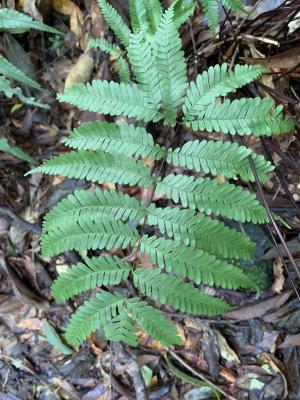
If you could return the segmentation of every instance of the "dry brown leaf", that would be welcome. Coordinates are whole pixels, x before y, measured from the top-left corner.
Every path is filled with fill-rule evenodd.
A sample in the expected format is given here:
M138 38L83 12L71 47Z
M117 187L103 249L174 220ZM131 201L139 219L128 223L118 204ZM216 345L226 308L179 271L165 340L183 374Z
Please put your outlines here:
M81 55L78 59L76 63L71 69L66 79L65 85L65 89L69 88L75 84L78 83L85 83L89 81L94 67L94 58L92 57L92 53L91 51L87 51L87 52Z
M43 328L43 321L38 318L30 318L20 321L17 325L18 327L32 331L41 331Z
M299 239L292 239L294 240L287 241L286 244L290 251L294 257L298 257L300 254L300 244ZM264 260L270 260L275 258L278 257L278 253L277 248L278 247L274 246L272 248L268 250L262 258ZM284 257L288 257L286 252L282 244L278 245L278 246L280 250Z
M274 282L272 285L272 291L275 293L280 293L282 292L285 280L284 273L284 269L282 260L279 258L278 258L274 260L273 265Z
M295 47L283 53L268 57L263 58L259 58L239 57L243 60L250 64L259 64L273 71L278 72L282 70L286 70L294 68L300 61L300 47Z
M300 332L299 334L293 335L287 335L285 339L278 347L279 348L286 348L298 346L300 345Z
M56 12L58 12L62 14L70 16L75 8L78 7L70 0L52 0L52 6Z
M35 3L35 0L24 0L23 3L23 8L24 12L30 15L35 19L41 21L43 21L43 18L41 14L38 10Z
M225 317L241 320L246 320L261 317L265 314L271 309L278 308L282 305L288 300L292 293L292 291L288 291L281 294L273 296L265 300L259 301L260 302L255 302L250 305L241 308L237 310L232 311L225 313Z

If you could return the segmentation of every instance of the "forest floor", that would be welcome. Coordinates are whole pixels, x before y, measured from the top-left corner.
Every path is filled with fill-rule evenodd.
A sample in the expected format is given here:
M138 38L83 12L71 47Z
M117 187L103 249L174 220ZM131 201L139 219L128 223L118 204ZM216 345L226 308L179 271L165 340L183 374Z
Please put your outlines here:
M181 31L191 79L212 65L225 62L233 66L238 63L259 63L269 70L263 77L243 90L247 96L260 95L274 98L295 122L296 131L279 139L247 139L247 145L274 162L276 169L263 189L268 206L285 220L290 228L280 225L280 231L290 250L292 261L280 243L279 254L271 236L279 243L278 234L273 226L259 226L245 224L244 229L258 244L257 252L248 268L260 287L260 293L222 290L222 296L238 308L227 315L213 319L200 319L181 314L171 314L186 344L168 352L155 341L142 336L135 351L108 344L100 332L93 334L80 349L72 352L61 342L61 333L76 303L57 305L50 294L50 286L57 275L77 260L72 252L53 259L41 257L39 245L42 219L46 212L74 189L85 186L85 182L38 174L23 176L30 168L28 164L4 153L0 155L0 400L55 399L87 400L134 399L134 386L128 364L138 365L147 385L150 399L177 399L196 400L214 398L216 392L222 398L259 400L300 399L300 298L297 291L300 287L299 274L300 234L300 124L299 120L300 86L300 1L263 0L254 5L248 4L251 13L245 17L235 13L223 14L218 35L214 36L207 26L200 7ZM40 1L39 12L45 22L64 33L61 37L34 31L24 34L1 37L0 50L17 66L33 73L44 88L38 99L50 105L49 110L27 107L15 107L16 99L0 98L0 136L21 148L39 161L64 152L62 140L79 122L94 121L102 117L90 112L79 112L76 108L56 101L56 94L64 90L66 80L71 83L93 79L113 79L116 73L114 61L99 51L87 49L88 38L108 36L113 40L94 0L75 0ZM128 19L126 0L112 0L113 5ZM211 387L196 387L189 378L195 378L212 383ZM182 129L179 139L182 143L193 134ZM35 1L29 1L32 15L36 14ZM16 7L15 0L7 0L6 5L12 8ZM76 305L81 304L85 297L77 296ZM135 190L131 194L139 198L143 194ZM213 137L209 133L201 132L201 137ZM45 320L51 325L45 334ZM259 193L254 184L251 189Z

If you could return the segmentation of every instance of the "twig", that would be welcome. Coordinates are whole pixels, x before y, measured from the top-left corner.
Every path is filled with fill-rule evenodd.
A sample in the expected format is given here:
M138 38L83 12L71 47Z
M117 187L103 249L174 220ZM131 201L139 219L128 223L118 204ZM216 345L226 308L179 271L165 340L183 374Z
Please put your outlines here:
M174 358L183 366L188 370L194 374L196 376L207 383L208 384L214 389L224 395L226 399L234 400L238 400L237 399L228 394L221 388L215 384L209 381L204 375L197 371L189 365L173 351L169 350L169 354Z
M148 400L148 396L146 386L139 367L137 362L135 353L128 354L125 349L122 343L118 342L113 343L114 352L118 354L119 359L124 361L127 363L130 374L133 380L134 385L136 394L136 398L139 400Z

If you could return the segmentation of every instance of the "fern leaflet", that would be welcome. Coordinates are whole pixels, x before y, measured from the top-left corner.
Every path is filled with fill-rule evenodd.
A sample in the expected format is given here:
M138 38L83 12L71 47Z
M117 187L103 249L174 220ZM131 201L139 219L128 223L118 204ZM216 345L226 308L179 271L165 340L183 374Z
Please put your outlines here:
M8 141L4 138L0 138L0 151L10 154L17 158L30 163L35 164L36 162L33 158L26 154L24 151L17 147L13 147L9 145Z
M122 52L117 45L111 43L104 39L90 39L88 42L88 46L95 48L99 48L102 51L116 58L118 58L122 56Z
M93 80L91 84L86 85L81 83L75 85L68 89L62 94L58 94L58 99L62 102L68 102L89 111L107 114L112 116L121 115L136 118L143 121L149 121L154 119L158 116L158 111L152 108L151 104L149 104L145 95L136 85L97 80Z
M197 178L180 175L168 175L161 181L157 183L156 194L163 194L174 201L176 203L181 202L184 207L189 207L210 214L221 215L239 221L244 222L263 223L268 221L268 217L265 209L258 202L253 194L239 186L232 185L226 182L221 184L215 179L205 178Z
M106 339L111 341L115 341L119 342L122 341L126 343L131 346L136 347L138 341L137 334L139 330L135 325L135 321L130 318L124 311L122 313L113 318L110 323L104 326L104 330Z
M172 8L170 8L164 13L158 28L155 37L157 64L160 76L162 99L162 104L161 106L164 111L165 117L165 122L174 125L176 119L177 109L182 103L184 94L187 87L187 69L183 51L181 49L181 41L178 33L175 27L173 20L174 13Z
M172 275L162 273L158 270L136 269L133 274L135 286L144 294L163 304L167 304L180 311L196 315L215 315L220 314L229 310L229 306L222 301L206 294L200 290L195 288L190 284L181 282L181 280Z
M51 289L51 293L58 303L61 303L80 293L103 286L119 284L123 279L127 278L130 272L131 268L129 264L120 260L119 258L107 255L102 257L85 258L85 264L80 262L73 266L66 272L62 273L55 281Z
M245 65L236 65L233 71L228 71L228 64L224 63L221 65L216 65L203 72L202 74L198 76L195 82L191 82L188 89L186 99L183 108L185 122L191 120L196 116L197 117L202 110L211 103L219 96L224 96L231 92L235 92L237 88L239 88L256 79L265 71L265 68L258 65L251 66Z
M153 34L156 32L157 28L158 25L163 13L163 10L159 0L142 0L146 8L148 20L149 22L150 28Z
M97 0L100 8L105 19L115 34L122 44L126 47L129 45L129 39L131 32L130 30L124 21L114 8L104 0Z
M122 154L145 158L147 157L159 160L165 155L165 149L155 144L152 135L148 134L144 128L123 123L117 124L99 121L83 124L78 128L72 131L69 137L65 142L67 146L78 149L102 150L112 154Z
M85 179L88 181L102 183L109 181L115 183L132 185L133 186L137 184L143 186L147 187L151 186L153 179L149 170L144 164L129 157L120 155L111 155L99 150L93 153L84 150L77 152L72 152L55 157L47 161L40 166L32 170L30 173L40 172L51 175L57 174L65 176L69 178Z
M150 236L144 235L141 239L141 251L146 253L160 269L164 269L168 272L172 272L179 276L188 278L198 284L202 283L219 286L231 289L236 289L239 287L248 287L252 288L256 285L245 275L241 269L223 261L219 260L214 256L201 250L196 250L189 247L181 246L179 247L177 242L171 240L167 240L162 237Z
M274 168L263 156L259 156L253 153L244 146L239 146L235 143L209 140L211 141L202 140L201 142L196 140L187 142L183 147L168 152L168 156L167 161L173 165L178 166L185 167L190 170L202 171L216 175L221 175L225 177L237 179L238 174L242 178L247 181L255 182L255 178L252 171L248 158L250 154L260 180L264 183L267 181L268 175Z
M78 223L82 220L86 220L89 218L94 221L105 216L124 221L129 220L139 220L145 216L145 209L139 201L134 198L117 191L111 190L101 190L97 188L94 193L86 190L78 190L71 194L65 199L60 202L55 208L46 215L43 225L43 230L46 232L60 226L65 226L73 221Z
M154 59L152 55L152 50L149 42L145 42L141 33L135 35L131 35L130 40L130 44L128 48L128 55L131 65L140 89L144 92L144 95L148 102L150 104L155 108L159 108L158 105L162 99L162 95L161 91L158 71L157 66Z
M147 10L143 0L129 0L129 5L130 17L132 25L133 31L136 32L140 32L144 35L148 32L149 28L149 24L147 16Z

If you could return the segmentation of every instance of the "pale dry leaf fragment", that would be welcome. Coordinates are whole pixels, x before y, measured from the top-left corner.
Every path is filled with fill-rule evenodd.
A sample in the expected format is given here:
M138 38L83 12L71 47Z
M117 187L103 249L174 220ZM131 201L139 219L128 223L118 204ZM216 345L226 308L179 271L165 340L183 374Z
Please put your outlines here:
M81 55L78 59L76 63L71 69L66 79L65 85L65 89L69 88L75 84L78 83L85 83L89 81L94 67L94 59L91 51L87 51L87 52Z
M272 285L272 291L275 293L280 293L282 292L285 280L284 273L284 269L282 260L279 258L278 258L274 260L273 265L274 282Z
M62 14L70 16L70 26L71 30L76 36L81 37L84 20L84 17L82 12L80 9L73 1L69 0L53 0L52 3L54 10Z

